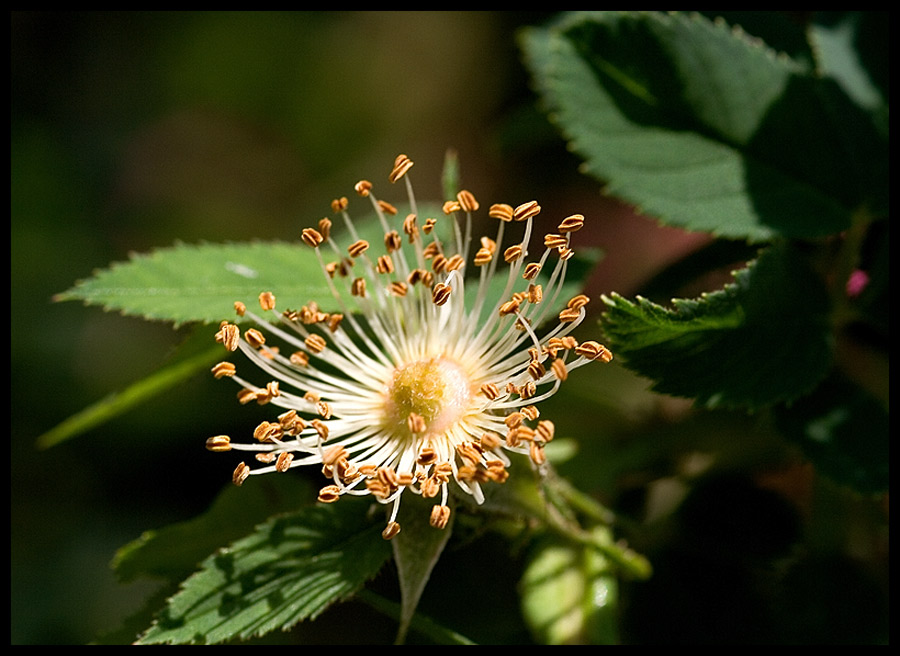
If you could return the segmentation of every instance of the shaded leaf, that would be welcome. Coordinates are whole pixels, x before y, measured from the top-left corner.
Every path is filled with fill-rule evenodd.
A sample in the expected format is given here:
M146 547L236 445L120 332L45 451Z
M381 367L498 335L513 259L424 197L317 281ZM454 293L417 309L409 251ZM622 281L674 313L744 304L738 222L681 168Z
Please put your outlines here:
M418 604L432 571L445 547L452 532L453 513L450 522L444 529L437 529L431 526L429 522L431 508L434 504L414 495L407 495L400 507L398 519L402 528L399 534L391 540L394 557L398 572L401 596L401 604L397 642L402 644L413 619Z
M125 583L142 577L162 578L177 583L195 571L199 563L224 544L228 544L252 532L253 528L272 515L294 510L306 500L313 501L316 495L305 478L297 476L264 476L254 480L252 484L239 488L230 484L222 491L208 510L198 517L154 530L147 531L139 538L119 549L112 564L117 577Z
M786 407L779 408L776 417L780 428L787 437L797 443L819 472L839 483L864 493L878 493L887 491L889 484L889 417L886 408L860 388L836 376L832 376L811 394Z
M369 503L345 500L338 504L320 505L274 518L258 527L253 533L212 555L203 562L201 570L187 579L139 642L144 643L213 643L262 635L277 629L286 630L303 619L313 619L331 605L349 596L375 575L390 556L390 545L381 537L382 517L368 518Z
M696 299L674 299L669 309L639 297L633 302L615 294L604 299L609 308L604 315L604 329L613 352L624 359L628 368L655 381L654 391L693 398L702 405L753 408L796 398L812 389L824 376L832 361L832 339L828 321L829 301L823 284L807 266L797 250L783 245L766 248L756 260L735 274L735 282L718 291L702 295Z

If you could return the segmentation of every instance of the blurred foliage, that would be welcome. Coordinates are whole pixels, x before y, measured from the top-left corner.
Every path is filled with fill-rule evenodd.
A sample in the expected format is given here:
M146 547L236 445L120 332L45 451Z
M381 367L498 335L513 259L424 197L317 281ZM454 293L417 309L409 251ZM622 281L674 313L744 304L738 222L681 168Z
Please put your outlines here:
M550 533L533 538L502 498L491 502L511 520L490 525L464 509L424 592L407 641L679 643L876 643L888 641L887 379L887 15L861 13L802 15L761 12L704 17L639 14L573 16L512 12L96 12L11 14L12 496L12 643L130 642L215 547L251 539L269 513L304 513L305 479L293 489L262 488L258 498L228 487L232 463L204 457L204 437L253 424L253 410L222 401L222 389L204 375L170 377L207 336L50 299L103 266L176 242L241 242L293 238L348 182L381 170L400 151L416 155L417 195L438 198L444 149L457 149L464 183L482 197L536 197L551 217L579 211L592 220L585 239L609 253L586 284L588 295L614 298L607 324L630 367L587 368L545 406L563 438L554 445L562 507L595 528L578 545ZM375 558L359 581L380 569L362 597L258 642L374 644L393 640L400 593L394 564L379 568ZM783 366L754 382L751 402L696 405L679 397L712 399L713 388L685 389L683 363L703 380L703 362L681 362L670 329L680 321L679 336L712 364L737 348L739 377L777 355ZM154 374L164 382L141 404L51 449L35 450L36 440L79 410ZM779 297L773 268L747 265L773 243L794 257L790 270L820 281L811 294L798 283ZM614 577L602 548L621 537L650 559L652 578ZM771 298L782 315L806 307L786 340L751 311ZM598 182L663 224L663 228L597 193ZM844 282L857 269L870 281L860 294L846 295ZM655 330L644 344L632 342L635 326ZM533 90L571 147L538 110ZM816 142L815 153L783 145ZM685 191L709 190L705 203ZM287 514L282 529L300 528Z

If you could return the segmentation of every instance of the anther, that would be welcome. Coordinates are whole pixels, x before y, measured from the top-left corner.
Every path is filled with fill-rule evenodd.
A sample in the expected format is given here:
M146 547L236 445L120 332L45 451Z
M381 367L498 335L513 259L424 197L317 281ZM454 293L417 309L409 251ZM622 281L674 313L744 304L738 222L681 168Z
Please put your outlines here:
M323 441L327 440L329 436L329 430L327 425L319 419L314 419L310 421L310 426L312 426L319 436Z
M466 190L461 190L457 195L457 200L461 209L467 212L476 212L479 208L479 204L472 193Z
M301 234L301 238L304 243L313 248L317 248L324 240L323 235L313 228L305 228Z
M513 212L512 218L516 221L524 221L533 217L540 213L541 208L537 203L537 201L530 201L528 202L517 206Z
M513 220L514 212L513 208L509 205L500 203L502 204L493 204L489 210L489 216L492 218L498 219L505 222L509 222Z
M346 197L342 197L332 200L331 204L331 208L334 213L340 212L344 210L348 207L349 202Z
M389 540L396 536L400 531L400 525L396 522L390 522L387 526L382 532L382 536L385 540Z
M237 300L234 304L234 308L237 315L243 317L246 311L246 307L245 304Z
M574 214L564 219L558 226L558 231L561 233L569 233L577 231L583 227L584 221L584 216L580 214Z
M549 420L542 420L538 422L536 429L536 435L545 443L553 440L555 432L555 425Z
M612 353L604 346L594 341L588 341L579 345L574 349L575 353L590 360L600 359L604 362L610 362L613 358Z
M358 277L353 280L351 284L351 295L363 298L366 296L366 282L364 278Z
M324 338L316 334L311 334L304 340L307 347L314 353L320 353L326 348L327 344Z
M522 276L525 280L533 281L537 276L540 272L541 268L540 264L536 262L533 262L526 265Z
M546 371L542 363L538 361L533 361L528 364L527 370L530 376L536 381L541 379L546 372Z
M329 238L332 225L332 221L326 217L324 217L318 221L318 230L323 237L323 239L327 241Z
M378 273L385 274L389 274L394 271L394 267L392 259L389 255L386 254L379 257L377 261L376 269Z
M398 211L396 207L391 204L387 202L382 200L378 200L377 203L379 207L383 212L392 216L397 214Z
M211 437L206 440L206 449L213 452L221 452L230 451L232 447L231 446L230 437L226 435L220 435Z
M446 303L450 296L451 292L451 287L443 283L439 283L434 286L432 294L432 299L434 304L440 306Z
M390 183L395 183L403 177L409 169L413 166L413 162L404 154L400 154L395 158L394 165L389 177Z
M360 239L349 246L347 250L349 255L354 258L358 257L360 255L368 249L369 245L367 241Z
M435 218L426 218L422 228L423 232L427 235L431 233L434 229L437 222Z
M524 251L522 245L514 245L507 248L504 252L504 259L506 263L511 263L517 260L522 256Z
M341 490L337 485L329 485L322 488L319 492L318 501L325 503L332 503L336 501L340 498Z
M331 409L328 403L324 401L320 401L316 403L316 410L319 415L324 419L329 419L331 416Z
M448 506L442 505L435 505L432 509L429 522L432 527L440 529L446 528L450 518L451 510Z
M583 294L579 294L571 299L567 304L567 307L575 309L579 309L583 307L589 303L589 297Z
M240 333L238 326L226 323L223 322L215 336L216 341L223 344L228 351L235 351L239 347Z
M243 462L240 462L236 468L233 473L232 479L233 483L237 486L241 486L242 484L250 474L250 467Z
M354 187L357 194L362 197L367 197L369 193L372 188L372 183L366 180L359 180Z
M563 323L570 323L575 321L579 319L581 315L581 310L573 308L564 308L559 314L559 321Z
M567 369L565 363L562 359L557 358L552 361L551 365L551 369L558 380L563 381L567 379L568 374Z
M478 391L485 395L489 400L494 401L500 397L500 388L493 383L486 383L480 387Z
M220 362L213 367L211 371L216 379L234 376L236 372L236 368L234 364L229 362Z
M266 291L268 292L262 292L259 297L259 302L262 309L266 311L274 309L275 305L275 297L273 293Z
M487 451L490 451L499 447L503 441L500 436L492 432L485 432L480 439L480 444L483 449Z
M289 359L291 363L297 366L304 367L308 366L309 362L309 356L305 353L301 351L297 351L292 353Z
M402 247L402 240L396 230L393 230L385 234L384 241L385 249L389 252L394 252L398 250Z
M290 467L292 461L294 457L292 453L288 452L282 452L277 458L275 466L277 472L286 472Z
M488 264L492 259L492 253L489 249L482 247L476 253L474 259L474 264L477 266L482 266Z
M445 215L449 215L461 209L459 201L445 201L442 206L442 210Z
M392 281L389 287L390 291L393 295L402 297L407 295L408 289L408 285L401 281Z
M544 245L548 248L565 248L568 244L568 238L559 234L549 233L544 236Z
M265 337L259 330L250 328L252 329L245 330L244 337L248 344L255 348L259 348L265 344Z

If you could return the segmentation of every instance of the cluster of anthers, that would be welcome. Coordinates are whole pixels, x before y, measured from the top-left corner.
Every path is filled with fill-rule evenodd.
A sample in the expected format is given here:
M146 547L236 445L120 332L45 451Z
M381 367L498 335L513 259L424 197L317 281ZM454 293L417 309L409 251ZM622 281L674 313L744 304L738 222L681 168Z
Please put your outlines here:
M236 314L257 325L242 331L236 323L223 322L215 338L230 351L239 350L272 380L261 388L238 376L234 364L222 361L211 370L216 377L230 377L240 385L239 402L271 404L285 410L275 421L264 421L254 430L254 443L236 443L223 434L206 440L209 451L250 450L262 466L253 469L242 461L234 471L233 482L240 486L248 476L310 465L320 466L328 482L319 492L318 501L331 504L344 495L371 495L391 508L383 536L389 540L401 530L396 518L403 492L435 499L430 524L444 529L450 517L449 496L451 481L481 504L485 482L503 483L509 476L507 452L524 453L539 469L545 462L544 446L554 438L554 423L539 416L538 403L554 394L573 369L594 360L611 361L612 353L596 341L577 342L570 332L585 318L586 295L572 297L557 315L554 310L565 279L571 235L582 227L585 218L577 213L560 221L556 233L545 235L542 257L527 262L533 219L542 210L535 200L517 206L494 204L487 213L499 222L495 239L482 237L478 249L471 247L472 214L480 208L473 194L464 190L441 208L452 223L448 239L438 239L435 218L420 219L408 174L413 162L400 154L389 177L391 184L404 180L411 212L400 222L395 206L375 198L370 181L357 182L355 193L369 200L385 234L381 249L360 238L349 215L347 197L333 200L331 210L342 219L353 242L344 250L333 240L332 219L324 218L300 237L318 258L338 312L325 312L313 301L297 310L277 310L275 296L268 290L259 295L260 315L235 302ZM509 223L524 224L520 239L501 251ZM497 271L501 260L507 267L503 292L496 295L503 278ZM535 328L550 323L550 330L539 337ZM350 299L336 287L348 283ZM470 264L478 276L463 277Z

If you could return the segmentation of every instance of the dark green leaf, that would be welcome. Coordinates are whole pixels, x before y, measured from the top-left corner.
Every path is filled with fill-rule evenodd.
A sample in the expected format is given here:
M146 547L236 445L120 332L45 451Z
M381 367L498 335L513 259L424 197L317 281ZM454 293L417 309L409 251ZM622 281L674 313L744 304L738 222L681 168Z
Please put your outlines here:
M189 578L141 639L140 643L213 643L262 635L277 629L286 630L303 619L313 619L331 605L351 595L376 573L390 556L390 544L382 538L383 518L379 513L373 521L368 512L371 503L343 500L337 504L320 505L271 519L249 535L206 559L200 571Z
M230 484L223 490L210 508L199 517L156 530L147 531L138 539L121 548L117 553L113 563L114 572L122 581L129 582L141 577L163 578L177 583L196 570L199 563L221 546L232 542L250 533L254 528L272 515L294 510L299 506L308 505L314 501L316 493L303 477L288 475L273 475L255 478L252 484L238 488Z
M605 300L609 308L604 317L604 328L613 352L624 359L630 369L655 381L653 390L694 399L707 406L756 407L797 398L814 387L824 376L832 360L832 344L828 318L829 302L822 282L814 275L796 250L785 246L773 246L763 251L757 260L735 274L735 282L718 291L693 299L674 299L670 309L640 298L633 302L615 294Z
M839 483L865 493L878 493L886 491L889 485L889 417L885 407L861 389L833 375L810 395L777 412L778 424L786 436L798 443L819 472Z
M415 495L406 495L399 512L398 520L401 526L401 531L391 542L399 580L401 595L400 627L397 640L400 644L404 643L406 632L410 626L421 596L435 566L452 532L452 513L450 524L442 530L431 526L429 521L431 509L435 504Z
M524 34L523 47L541 97L575 152L585 159L585 171L608 184L608 190L668 224L724 237L763 241L778 235L809 239L837 232L848 227L853 209L866 201L883 205L886 197L886 146L876 135L871 119L831 80L809 77L806 67L766 48L760 41L698 16L624 12L577 14L548 29L531 29Z

